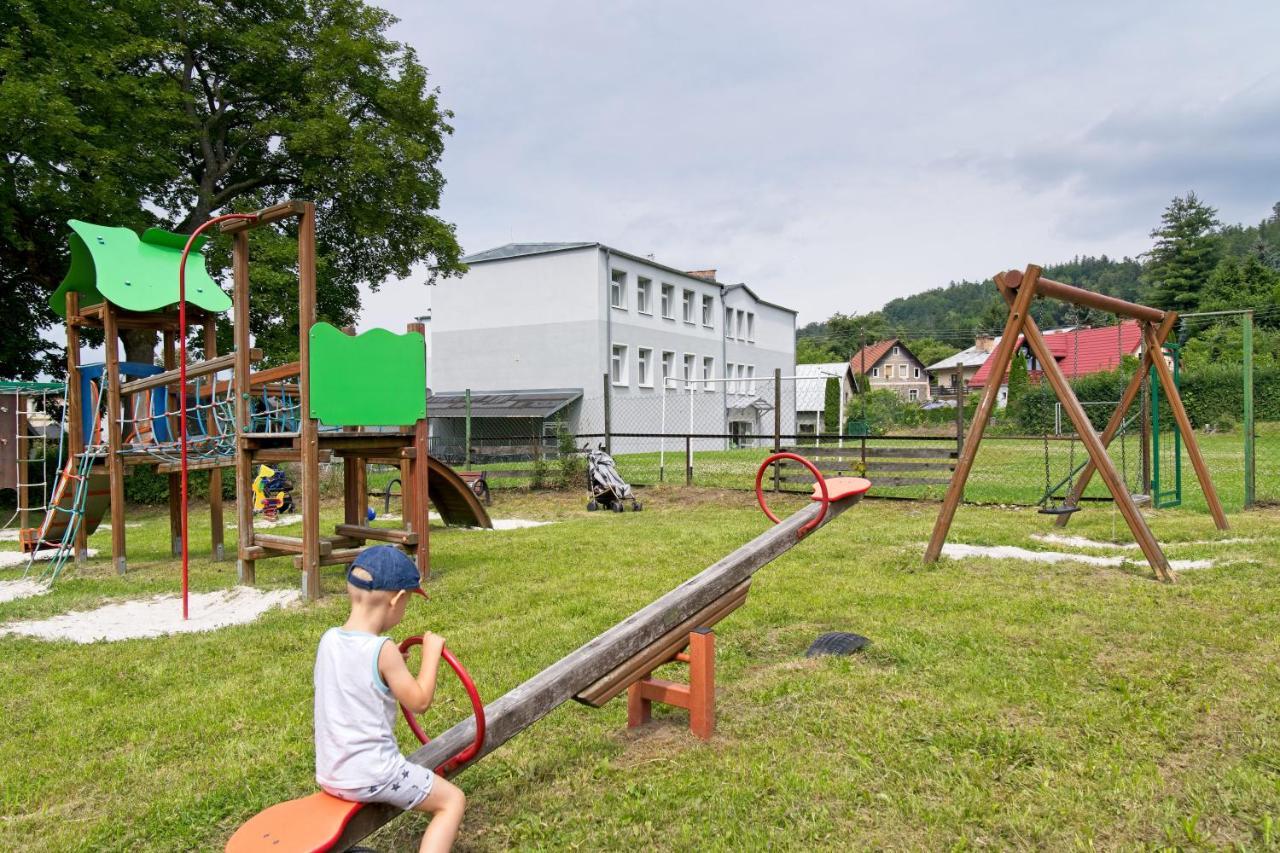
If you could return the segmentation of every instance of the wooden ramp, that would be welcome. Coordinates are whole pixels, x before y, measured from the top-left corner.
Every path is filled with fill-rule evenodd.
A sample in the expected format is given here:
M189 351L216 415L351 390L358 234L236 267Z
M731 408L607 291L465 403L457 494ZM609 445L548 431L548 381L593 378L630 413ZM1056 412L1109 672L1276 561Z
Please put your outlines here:
M40 550L60 547L68 525L73 517L72 512L77 489L70 475L70 463L60 476L56 491L56 509L50 508L41 526L29 530L32 547L24 546L24 550ZM84 496L83 521L85 536L93 534L101 522L110 504L109 478L105 465L95 464L90 470Z
M467 484L451 467L434 457L429 455L428 497L447 525L487 528L493 528L492 521L483 505Z

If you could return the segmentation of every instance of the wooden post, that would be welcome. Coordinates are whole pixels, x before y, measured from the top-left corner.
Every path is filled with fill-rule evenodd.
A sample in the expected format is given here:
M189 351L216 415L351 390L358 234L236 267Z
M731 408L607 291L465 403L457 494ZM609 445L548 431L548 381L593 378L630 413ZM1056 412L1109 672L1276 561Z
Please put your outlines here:
M213 559L219 561L225 559L224 538L224 528L222 467L214 467L209 472L209 503L211 534L211 548ZM209 360L217 356L216 316L207 313L203 326L205 359ZM212 406L207 410L206 427L211 437L217 435L219 428ZM217 383L211 381L210 399L212 403Z
M1144 329L1144 337L1148 348L1161 355L1152 359L1158 379L1165 392L1177 426L1182 435L1184 446L1195 470L1211 514L1219 530L1227 530L1229 525L1213 484L1206 464L1200 452L1195 436L1179 394L1170 369L1162 355L1160 342L1149 327Z
M248 231L240 230L233 234L233 314L235 363L233 379L236 439L236 454L235 483L238 539L237 544L237 579L240 584L253 585L256 581L256 560L248 556L255 542L253 523L252 464L252 449L243 435L251 430L250 397L250 296Z
M1108 455L1105 448L1072 390L1032 317L1026 316L1024 323L1024 335L1041 367L1043 372L1069 416L1076 431L1112 495L1115 505L1120 511L1158 579L1172 583L1174 578L1168 561Z
M79 292L69 290L66 294L67 354L67 420L69 425L67 466L75 472L80 462L79 456L86 451L86 440L82 419L85 405L93 405L93 400L82 400L80 371ZM79 569L87 558L87 533L84 525L80 523L77 527L73 546L76 565ZM51 503L52 489L47 494L46 503ZM60 479L64 472L58 471L55 476ZM92 425L93 419L92 412L89 419Z
M415 549L415 559L420 577L424 582L430 575L429 485L429 421L426 416L418 420L414 427L414 455L410 469L413 476L412 490L416 493L412 516L406 516L406 527L418 535L418 544ZM409 324L408 331L425 334L425 325L421 323ZM407 492L406 484L402 481L402 492ZM421 393L427 393L424 387Z
M302 590L306 600L317 600L320 595L320 546L319 513L320 507L318 421L311 412L310 366L310 341L312 329L316 322L315 235L315 204L305 201L298 226L299 312L299 383L300 393L299 442L301 454L302 507Z
M978 408L966 438L924 556L924 562L931 563L937 560L958 507L980 443L998 398L999 389L1012 358L1017 336L1022 330L1041 270L1037 265L1028 265L1025 274L1019 275L1016 271L998 274L995 281L1001 287L1008 276L1018 276L1021 284L1013 301L1000 342L990 360L992 367Z
M689 634L688 653L677 653L671 660L689 664L689 685L683 685L665 680L652 678L652 672L646 673L628 687L628 728L636 728L650 721L652 716L652 702L658 701L688 710L690 731L703 741L711 739L715 726L715 634L709 627L699 627Z
M182 528L181 505L181 473L171 473L167 475L168 487L168 508L171 544L171 556L181 556L181 534ZM174 332L165 330L163 334L163 365L166 371L174 370L177 366ZM153 394L171 390L171 388L152 390ZM178 412L178 419L185 418L185 412ZM169 401L166 401L166 410L169 410Z
M110 482L112 563L119 575L126 572L124 468L120 452L122 443L121 430L122 408L119 367L119 334L114 306L110 302L103 300L103 313L105 362L103 377L106 387L108 400L106 414L108 433L108 452L107 461Z
M1100 439L1104 447L1108 447L1123 424L1124 416L1143 387L1143 377L1156 358L1162 359L1162 350L1163 342L1172 331L1177 319L1176 312L1167 312L1154 333L1160 344L1154 352L1144 343L1143 354L1137 371L1126 387L1102 434ZM1092 458L1086 465L1068 493L1066 504L1072 506L1077 506L1095 471ZM1069 522L1071 514L1062 514L1055 519L1056 526L1065 527ZM1149 325L1143 322L1144 335Z

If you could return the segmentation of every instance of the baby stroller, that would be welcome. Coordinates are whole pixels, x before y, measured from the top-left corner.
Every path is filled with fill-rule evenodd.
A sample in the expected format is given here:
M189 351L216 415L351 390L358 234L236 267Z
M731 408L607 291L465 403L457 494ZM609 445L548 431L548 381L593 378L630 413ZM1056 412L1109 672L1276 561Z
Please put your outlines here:
M631 487L620 477L613 459L604 449L603 444L596 450L590 450L588 445L584 445L583 449L588 455L587 485L591 498L587 505L588 512L603 509L621 512L625 510L624 502L630 500L632 511L640 511L643 505L635 499Z

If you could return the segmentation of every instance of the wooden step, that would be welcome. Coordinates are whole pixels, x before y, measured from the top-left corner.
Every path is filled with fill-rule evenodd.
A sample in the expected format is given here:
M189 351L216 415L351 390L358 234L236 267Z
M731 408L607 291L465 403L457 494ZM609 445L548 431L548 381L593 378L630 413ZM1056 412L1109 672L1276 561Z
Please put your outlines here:
M334 549L331 553L321 556L319 562L320 566L347 564L353 562L360 553L370 546L349 547L351 548ZM294 568L301 570L303 566L303 560L301 556L294 556ZM405 551L401 545L391 545Z
M304 544L302 537L297 537L274 534L254 533L254 544L272 550L290 553L303 554ZM328 539L321 537L319 544L320 553L322 557L327 555L333 551L333 545Z
M264 448L253 450L251 454L251 461L255 463L272 464L287 462L301 462L301 452L299 448L280 447L278 448ZM323 463L332 462L333 453L325 450L318 453L318 462Z
M398 529L377 528L347 524L336 524L335 533L348 538L359 540L365 540L370 539L402 545L413 546L418 545L419 537L416 532Z
M236 458L234 455L222 455L222 456L202 458L188 458L188 471L209 470L219 468L235 467ZM155 468L156 472L161 474L180 473L181 469L180 461L158 463Z

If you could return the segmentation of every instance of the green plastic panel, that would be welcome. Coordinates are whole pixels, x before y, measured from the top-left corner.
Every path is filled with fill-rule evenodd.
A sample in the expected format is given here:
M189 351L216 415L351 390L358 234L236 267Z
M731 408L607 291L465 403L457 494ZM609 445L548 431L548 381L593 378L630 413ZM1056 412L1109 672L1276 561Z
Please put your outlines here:
M69 271L50 299L50 306L60 316L65 317L65 296L68 291L80 292L82 306L95 305L104 299L125 310L144 312L162 309L179 302L178 266L187 236L155 228L149 229L140 237L128 228L103 226L70 219L72 231L69 237L71 264ZM203 236L197 239L186 265L186 295L188 303L213 312L224 312L231 307L231 300L210 277L199 249L205 240Z
M318 323L310 329L310 416L332 426L408 426L426 417L425 339L421 333L396 334L384 329L373 329L356 336L350 336L328 323Z

